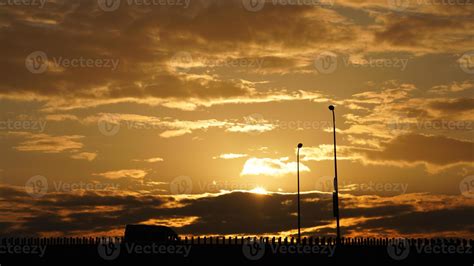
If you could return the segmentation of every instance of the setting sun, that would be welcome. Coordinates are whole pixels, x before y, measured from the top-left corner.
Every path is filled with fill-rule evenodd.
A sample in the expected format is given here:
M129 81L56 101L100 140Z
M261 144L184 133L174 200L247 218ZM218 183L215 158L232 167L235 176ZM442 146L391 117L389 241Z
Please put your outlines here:
M41 237L125 237L126 226L146 237L151 235L140 231L141 226L159 226L170 238L238 236L341 239L370 237L383 239L474 238L474 19L474 0L144 0L0 0L0 195L0 263L6 265L2 252L2 238ZM217 259L214 240L210 250L198 248L188 261ZM273 255L267 244L267 252L260 262ZM242 256L225 258L239 263ZM233 252L237 243L233 241L229 250ZM279 263L282 256L274 256Z
M262 195L268 195L268 191L265 188L261 187L257 187L249 191L252 193Z

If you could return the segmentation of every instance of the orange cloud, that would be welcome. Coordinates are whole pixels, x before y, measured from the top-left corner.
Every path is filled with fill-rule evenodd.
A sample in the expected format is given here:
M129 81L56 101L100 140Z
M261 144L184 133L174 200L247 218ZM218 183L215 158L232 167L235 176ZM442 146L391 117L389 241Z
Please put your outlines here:
M127 170L108 171L110 172L99 173L93 174L95 175L104 177L108 179L133 178L131 179L141 179L145 177L148 173L147 171L139 169L125 169Z
M249 158L245 163L242 170L240 174L241 176L252 175L261 175L274 176L278 177L293 173L296 173L297 166L296 162L289 162L287 158L272 159L270 158ZM310 172L310 169L304 164L300 163L300 172Z

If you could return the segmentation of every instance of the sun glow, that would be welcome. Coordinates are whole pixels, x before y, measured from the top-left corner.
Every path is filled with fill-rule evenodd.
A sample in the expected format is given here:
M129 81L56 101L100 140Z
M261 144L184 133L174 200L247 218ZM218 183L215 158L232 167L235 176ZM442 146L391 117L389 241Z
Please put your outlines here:
M252 193L262 195L267 195L268 193L268 192L265 188L261 187L257 187L249 191Z

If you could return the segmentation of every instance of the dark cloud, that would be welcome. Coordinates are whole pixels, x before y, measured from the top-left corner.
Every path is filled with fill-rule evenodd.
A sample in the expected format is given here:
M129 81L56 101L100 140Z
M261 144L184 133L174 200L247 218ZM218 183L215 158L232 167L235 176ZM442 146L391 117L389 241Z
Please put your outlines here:
M464 51L470 46L469 41L464 37L472 24L468 19L456 19L436 13L427 17L387 15L384 11L368 28L357 24L358 19L349 18L338 8L298 5L267 5L259 12L248 12L242 5L242 0L220 1L212 0L192 1L188 9L178 6L150 6L122 4L115 12L103 12L94 0L77 1L48 2L43 9L21 6L3 8L0 20L0 71L1 75L0 96L23 100L39 100L49 102L50 111L59 106L88 107L121 101L158 100L220 99L227 97L252 97L253 86L238 79L209 70L221 69L208 63L225 60L263 60L262 66L245 69L246 73L273 74L313 69L312 64L316 55L328 50L349 54L362 53L380 49L388 44L391 49L432 51L437 49L441 52ZM58 67L52 62L61 59L95 59L116 60L118 64L117 70L106 67ZM49 69L43 74L31 74L25 66L26 56L35 51L45 51L50 63ZM182 59L183 53L191 55L191 63L184 72L177 70L173 64ZM348 3L366 11L359 1ZM236 67L224 71L236 73L243 69ZM374 3L386 7L386 1ZM200 74L193 78L185 74ZM367 43L373 36L376 41Z
M406 234L421 234L436 233L440 231L456 231L462 229L474 233L474 227L471 222L474 218L474 206L466 206L461 208L437 210L422 212L418 211L405 213L400 215L396 215L385 217L378 219L369 220L360 224L361 227L367 230L375 228L396 228L399 233Z
M449 16L426 15L422 16L415 14L406 14L402 16L397 13L378 17L384 22L384 27L375 33L375 41L391 45L395 47L405 47L406 50L421 51L425 50L440 52L454 52L462 49L461 47L467 47L472 43L472 39L467 33L473 25L472 20L466 20L464 16L460 16L458 20L454 19ZM451 44L453 39L457 40L457 45ZM472 5L467 5L467 8L470 8L472 13ZM452 38L445 38L449 36Z
M177 201L168 196L114 196L91 193L84 195L47 194L44 199L34 200L23 193L23 197L17 197L23 192L11 193L14 189L10 187L10 196L3 197L11 202L11 211L18 208L14 206L30 206L24 210L30 214L16 219L15 223L6 221L0 224L0 235L30 235L54 233L66 235L100 233L123 229L125 225L154 220L162 221L172 225L174 220L196 217L197 219L184 224L174 224L178 233L199 235L214 234L277 234L296 229L296 194L275 194L261 195L243 192L228 193L207 197L188 198ZM403 234L427 233L463 230L473 230L469 222L472 215L472 208L462 204L454 208L439 209L417 212L411 202L389 197L385 198L375 196L365 197L343 195L341 199L341 215L343 219L362 219L353 225L344 227L344 233L352 233L359 227L376 232L398 231ZM333 223L332 210L332 199L329 194L315 193L302 194L302 228L321 227L305 235L332 235L334 232L326 227ZM431 220L435 220L428 227L426 223Z
M325 19L323 15L335 15L327 9L296 6L285 8L270 6L258 14L244 10L240 1L209 1L192 1L190 8L163 6L129 6L124 4L116 12L104 12L99 9L96 1L81 1L79 6L76 1L65 1L60 5L47 5L42 9L34 9L20 6L1 9L8 19L0 30L0 70L2 81L0 93L6 95L12 94L31 93L37 97L61 97L65 99L85 99L160 98L216 98L238 96L249 96L249 87L238 80L229 79L223 80L215 76L206 76L198 78L185 77L171 66L183 53L191 55L192 62L199 65L202 58L213 61L227 59L248 59L248 55L266 58L271 66L295 60L250 53L249 47L263 50L273 46L291 50L321 44L350 40L355 37L348 27ZM116 70L105 67L57 67L53 61L78 58L116 60L119 64ZM50 64L48 70L41 74L31 74L25 66L26 56L35 51L45 51ZM285 23L285 31L280 27ZM24 100L32 98L19 98Z
M441 111L447 113L456 113L470 111L474 110L474 98L461 98L463 99L458 99L447 101L435 101L430 104L430 107L436 110Z
M413 134L399 136L388 142L384 143L381 151L364 151L369 160L378 161L423 162L438 165L445 165L463 162L474 162L474 143L472 142L454 139L443 136L429 136Z

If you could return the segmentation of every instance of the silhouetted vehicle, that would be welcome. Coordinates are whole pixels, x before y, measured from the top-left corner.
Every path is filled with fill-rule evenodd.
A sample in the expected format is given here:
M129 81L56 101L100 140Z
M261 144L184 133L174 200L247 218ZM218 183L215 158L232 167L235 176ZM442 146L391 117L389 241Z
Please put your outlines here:
M162 243L174 241L178 240L178 236L176 232L172 229L168 227L164 226L142 225L127 225L125 231L124 242L155 242Z

